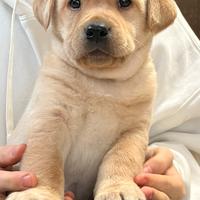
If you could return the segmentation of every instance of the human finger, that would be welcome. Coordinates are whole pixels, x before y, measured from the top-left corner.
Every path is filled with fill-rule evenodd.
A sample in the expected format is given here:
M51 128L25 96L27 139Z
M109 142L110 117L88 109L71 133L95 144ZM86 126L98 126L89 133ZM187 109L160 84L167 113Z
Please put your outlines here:
M0 193L0 200L5 200L6 196L5 195Z
M143 173L145 174L141 174L135 177L135 181L138 185L142 186L146 186L154 188L165 193L169 195L170 194L177 194L181 192L182 192L182 190L183 184L181 179L180 179L176 176L159 175L155 174L147 174Z
M64 200L75 200L75 195L71 192L69 191L65 193Z
M141 188L141 189L145 195L147 199L148 200L170 200L169 195L168 197L166 193L165 195L165 193L155 189L156 188L146 187L147 186Z
M20 144L22 145L8 146L4 146L0 147L0 168L4 168L9 166L15 164L20 161L24 152L26 148L26 145L24 144Z
M161 147L152 147L148 149L149 153L147 153L147 159L144 165L143 172L148 173L160 174L164 174L167 170L168 169L172 166L173 160L173 155L171 151L169 149Z
M65 196L64 199L65 200L72 200L74 199L69 196Z
M183 179L174 166L173 166L167 170L166 175L170 177L170 176L172 177L173 176L175 180L176 186L174 192L175 193L171 193L171 196L174 198L172 199L181 200L186 196L186 186L183 180Z
M11 191L18 191L27 189L31 187L33 187L37 185L37 180L36 176L31 173L25 172L10 172L1 170L0 173L0 193Z

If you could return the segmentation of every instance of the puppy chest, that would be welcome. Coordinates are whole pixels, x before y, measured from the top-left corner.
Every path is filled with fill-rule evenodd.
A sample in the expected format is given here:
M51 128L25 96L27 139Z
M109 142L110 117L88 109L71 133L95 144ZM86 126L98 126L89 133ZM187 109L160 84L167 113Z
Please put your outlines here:
M79 114L76 120L73 121L73 123L78 123L73 125L74 129L71 129L72 143L71 155L76 162L78 156L81 159L83 166L85 161L86 162L89 157L93 157L93 160L95 155L99 156L98 154L107 150L120 134L121 125L119 117L116 114L113 107L111 105L100 102L94 105L95 104L86 104L83 112Z
M123 113L122 115L122 108L118 105L112 102L98 101L95 100L87 104L84 109L86 111L79 116L79 122L81 125L72 133L73 141L70 152L68 156L65 164L66 188L71 189L72 185L81 184L82 180L92 182L96 177L97 170L100 163L102 159L106 153L113 145L120 136L123 130L125 125L124 121L130 121L130 112L127 111L127 114ZM121 109L120 114L118 113Z
M102 144L112 143L115 139L119 137L119 135L131 127L131 124L133 124L136 117L135 117L134 113L135 111L134 106L127 105L123 105L118 102L114 102L106 99L93 99L86 102L81 105L82 108L75 111L72 111L70 123L71 128L70 130L73 140L76 144L76 147L80 143L81 146L83 144L88 145L92 145L96 146L98 144L104 143Z

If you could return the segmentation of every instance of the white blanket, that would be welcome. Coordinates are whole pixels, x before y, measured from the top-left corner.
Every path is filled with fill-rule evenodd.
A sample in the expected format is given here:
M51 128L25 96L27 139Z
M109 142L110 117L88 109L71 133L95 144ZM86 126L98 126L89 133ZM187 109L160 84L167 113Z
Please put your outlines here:
M174 24L166 30L157 35L153 43L152 54L158 74L158 93L155 105L152 126L150 136L150 140L151 144L169 147L174 152L175 158L174 163L179 170L183 177L187 186L187 195L186 200L200 200L200 168L193 156L200 154L200 42L191 29L178 9L178 17ZM14 113L15 122L16 124L22 114L30 96L34 83L42 58L49 46L49 41L50 35L42 29L33 16L30 0L21 0L17 10L18 17L16 21L15 28L15 48L14 71ZM0 23L1 27L0 32L0 134L0 145L5 144L5 137L6 133L5 126L5 100L6 78L8 59L9 45L10 25L13 2L13 0L5 0L6 4L0 0Z

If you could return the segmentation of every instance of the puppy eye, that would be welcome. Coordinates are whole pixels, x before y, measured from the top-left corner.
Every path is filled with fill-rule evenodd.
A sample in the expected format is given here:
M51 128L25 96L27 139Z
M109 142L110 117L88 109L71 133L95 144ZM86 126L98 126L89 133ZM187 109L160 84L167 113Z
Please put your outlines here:
M125 8L129 7L132 3L132 1L130 0L119 0L119 6L123 8Z
M75 9L79 9L81 7L81 3L80 0L70 0L69 4L71 8Z

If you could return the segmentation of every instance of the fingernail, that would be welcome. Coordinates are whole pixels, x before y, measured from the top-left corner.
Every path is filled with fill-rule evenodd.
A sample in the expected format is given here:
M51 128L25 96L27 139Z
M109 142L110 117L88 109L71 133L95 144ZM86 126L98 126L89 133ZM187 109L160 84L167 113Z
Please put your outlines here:
M28 174L29 175L25 175L23 178L22 176L22 182L23 186L27 188L32 187L36 185L36 181L34 179L32 175Z
M146 173L152 173L152 171L151 167L147 166L146 165L143 169L143 172Z

